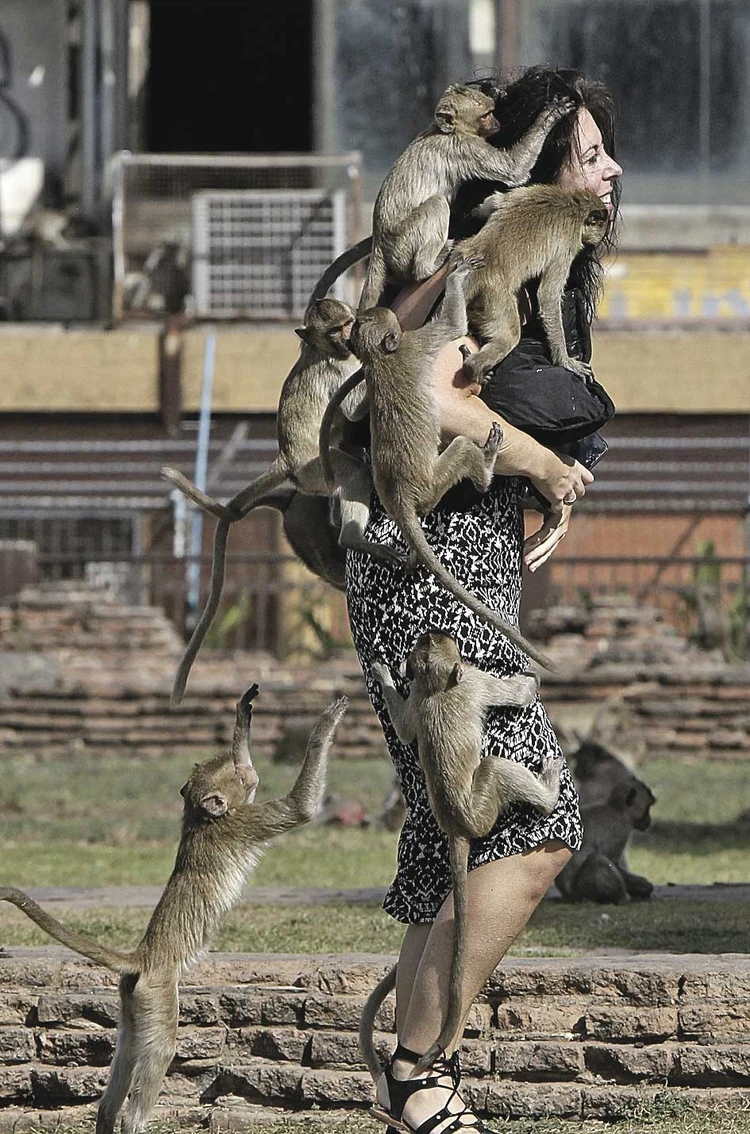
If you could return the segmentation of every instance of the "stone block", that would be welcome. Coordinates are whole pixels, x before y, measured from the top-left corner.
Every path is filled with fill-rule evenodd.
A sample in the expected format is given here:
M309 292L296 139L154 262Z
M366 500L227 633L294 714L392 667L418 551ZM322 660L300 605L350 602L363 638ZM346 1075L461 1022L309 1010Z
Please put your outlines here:
M471 1008L465 1026L465 1035L478 1036L489 1033L492 1024L493 1012L491 1005L485 1002L476 1001Z
M315 1103L322 1105L360 1104L371 1103L373 1098L373 1084L370 1074L365 1072L325 1070L314 1069L304 1072L302 1080L302 1096L306 1102Z
M302 1025L305 1018L306 1004L307 997L303 994L285 994L283 995L269 996L261 1001L261 1018L259 1022L268 1025Z
M69 1100L90 1100L98 1098L105 1088L109 1072L103 1069L93 1069L86 1067L52 1068L37 1066L30 1069L31 1084L34 1100L46 1105L65 1102Z
M486 1090L484 1110L491 1116L500 1116L508 1119L549 1117L558 1118L578 1118L581 1112L582 1098L581 1088L577 1085L565 1083L537 1083L533 1084L502 1083L489 1085Z
M566 1005L550 1004L528 1004L515 1001L498 1005L494 1027L500 1036L510 1038L544 1038L565 1037L582 1033L584 1022L585 1000L577 1000Z
M679 1047L675 1060L674 1075L674 1082L680 1085L713 1087L750 1085L750 1045L712 1046L686 1044Z
M311 1036L310 1061L312 1068L345 1069L367 1070L361 1055L357 1034L348 1032L315 1031ZM381 1035L376 1039L376 1050L382 1060L389 1058L394 1044Z
M707 957L699 969L692 968L684 973L680 988L680 1007L696 1001L704 1003L706 1000L723 1001L734 1005L750 1002L750 966L743 954L743 964L724 965L721 958Z
M678 967L654 969L631 968L624 966L620 968L601 968L596 971L593 983L594 995L612 997L627 1000L631 1004L651 1007L658 1006L670 1006L676 1004L681 989L682 969Z
M30 1015L36 1004L36 997L27 993L6 991L0 995L0 1027L15 1024L23 1025L29 1022Z
M225 992L219 998L219 1010L220 1018L223 1022L231 1027L240 1027L257 1025L261 1024L263 1001L257 992L239 989ZM270 1010L272 1014L278 1014L272 1006ZM295 1023L297 1019L296 1011L293 1015ZM276 1020L267 1020L267 1022L280 1022ZM282 1011L289 1011L282 1005ZM284 1000L279 996L278 1000Z
M388 958L377 963L362 961L355 964L350 963L322 964L308 977L302 977L303 986L329 995L364 995L366 998L393 965L393 958Z
M41 1062L47 1064L79 1066L83 1065L100 1066L108 1066L114 1053L116 1033L112 1031L57 1030L37 1032L38 1055Z
M14 1102L30 1101L32 1097L31 1070L30 1066L0 1066L0 1102L4 1105Z
M203 1027L207 1026L218 1025L221 1019L219 1004L219 999L216 989L198 989L191 988L180 990L180 1025L192 1024Z
M498 968L490 978L485 988L485 995L491 1004L500 1004L516 997L531 996L535 998L571 995L589 995L592 990L592 972L586 967L551 967L544 969L519 967L515 968Z
M300 1063L306 1058L310 1042L310 1034L294 1028L277 1027L272 1028L242 1028L236 1033L230 1033L227 1039L227 1054L229 1058L241 1060L248 1054L262 1059Z
M226 1029L222 1027L200 1027L198 1028L179 1028L177 1038L176 1059L181 1060L217 1060L222 1057L226 1041L227 1033Z
M694 1039L704 1039L720 1040L735 1039L747 1041L750 1031L750 1004L740 1004L733 1005L719 1002L704 1004L690 1004L678 1009L678 1018L680 1038L687 1040Z
M588 1007L585 1014L585 1033L588 1038L626 1042L663 1040L676 1035L678 1023L677 1008L628 1007L615 1005L606 1007Z
M619 1086L587 1086L582 1087L581 1096L581 1117L585 1120L594 1119L606 1122L627 1118L642 1112L647 1098L642 1085L636 1086L623 1085Z
M71 992L60 994L44 994L39 997L37 1008L37 1022L42 1025L54 1025L67 1024L74 1020L91 1021L106 1027L115 1027L119 1016L119 997L117 993L99 992Z
M5 1065L29 1062L36 1057L36 1047L33 1034L28 1028L10 1026L8 1027L0 1027L0 1063Z
M585 1070L601 1079L622 1083L642 1082L664 1083L671 1075L675 1061L675 1047L671 1044L659 1044L646 1046L591 1044L586 1043L584 1047Z
M243 1096L256 1100L302 1100L302 1069L293 1065L284 1063L275 1064L258 1062L250 1065L237 1066L227 1065L221 1067L217 1076L204 1093L204 1101L211 1101L224 1095L236 1095Z
M354 1032L358 1030L361 1013L367 998L363 996L314 996L306 997L304 1008L304 1022L306 1026L321 1027ZM394 1009L389 1002L381 1006L376 1016L375 1025L379 1031L395 1031Z
M482 1078L490 1074L493 1064L494 1044L489 1041L464 1038L460 1047L461 1068L464 1075Z
M549 1042L539 1043L520 1041L521 1042L494 1043L494 1071L496 1075L512 1077L527 1080L558 1080L576 1078L584 1069L584 1058L581 1043L563 1043Z

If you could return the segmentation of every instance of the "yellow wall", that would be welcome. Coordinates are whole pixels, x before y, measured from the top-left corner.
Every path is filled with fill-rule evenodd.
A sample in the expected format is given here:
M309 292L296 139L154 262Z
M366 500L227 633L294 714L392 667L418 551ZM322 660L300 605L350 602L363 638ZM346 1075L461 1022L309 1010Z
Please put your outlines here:
M157 412L158 408L158 332L157 328L65 331L40 327L7 325L0 330L0 411ZM594 336L594 368L621 412L750 412L750 331L629 331L597 330ZM280 386L298 353L299 342L290 325L218 329L214 401L216 412L274 412ZM196 327L185 334L183 379L185 412L197 411L207 330Z

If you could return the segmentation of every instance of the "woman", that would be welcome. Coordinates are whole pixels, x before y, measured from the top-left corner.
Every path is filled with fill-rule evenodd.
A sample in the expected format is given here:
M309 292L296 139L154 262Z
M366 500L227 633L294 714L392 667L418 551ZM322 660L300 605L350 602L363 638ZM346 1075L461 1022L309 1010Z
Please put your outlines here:
M424 568L411 573L352 551L347 556L347 592L352 633L368 687L399 776L408 812L399 842L398 873L385 898L384 909L407 927L398 962L396 1019L399 1044L377 1086L378 1107L404 1130L440 1134L459 1129L486 1130L460 1097L456 1059L444 1059L419 1079L409 1079L418 1058L437 1039L443 1019L451 961L452 911L447 844L431 813L415 748L398 743L370 668L376 660L388 666L399 691L407 693L401 667L417 638L429 627L439 627L454 636L465 660L499 676L525 671L528 659L509 642L442 589ZM459 486L422 522L432 545L455 576L509 621L517 623L523 561L532 572L547 560L567 531L571 508L594 476L570 456L562 458L507 422L492 408L502 403L505 376L527 364L541 382L540 369L552 370L530 301L521 344L493 373L481 396L462 379L459 343L453 344L440 357L435 379L445 441L460 433L483 445L493 421L500 421L504 435L492 488L482 496ZM488 837L472 841L468 887L469 938L464 993L465 1013L582 838L576 792L566 766L558 805L548 818L521 804L506 810ZM611 101L601 84L587 83L574 73L535 68L524 73L500 98L496 112L502 128L492 143L505 147L517 140L555 94L566 93L577 108L552 128L530 180L592 189L616 217L620 168L611 156L613 125ZM486 722L483 753L495 752L537 769L558 744L539 699L531 707L491 709ZM569 351L585 356L601 271L596 255L582 254L573 267L565 309ZM394 305L405 328L420 324L442 287L439 278L401 295ZM523 544L523 520L518 498L519 477L525 477L551 506L539 530ZM367 538L402 546L398 532L375 500ZM467 186L468 209L497 186Z

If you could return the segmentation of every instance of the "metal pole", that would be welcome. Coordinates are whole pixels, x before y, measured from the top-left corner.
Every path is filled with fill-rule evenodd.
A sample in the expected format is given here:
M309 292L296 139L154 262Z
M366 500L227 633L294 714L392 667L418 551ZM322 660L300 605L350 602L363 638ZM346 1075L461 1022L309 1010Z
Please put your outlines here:
M194 482L201 491L205 492L206 488L211 419L212 393L215 369L216 347L216 332L210 332L206 338L199 424ZM187 572L186 626L190 631L194 628L200 595L200 558L202 547L202 511L196 507L193 511L191 530L190 551Z
M335 140L337 136L336 123L335 89L335 15L332 0L314 0L312 15L313 89L312 108L312 138L313 148L317 153L332 154L336 152Z

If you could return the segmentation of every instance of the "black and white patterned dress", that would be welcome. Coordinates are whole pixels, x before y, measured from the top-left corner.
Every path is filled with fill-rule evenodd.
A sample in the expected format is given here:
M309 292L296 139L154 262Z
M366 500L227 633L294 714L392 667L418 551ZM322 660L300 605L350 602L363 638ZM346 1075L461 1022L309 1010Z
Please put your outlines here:
M412 572L351 550L347 556L347 595L351 630L371 699L378 715L398 774L406 806L406 818L399 842L397 875L386 895L383 908L399 922L422 923L433 921L451 886L447 842L432 816L415 745L403 745L395 735L370 666L376 660L388 665L399 692L405 696L409 689L400 669L419 636L429 628L443 629L455 638L463 659L500 677L528 670L528 660L521 651L442 588L433 575L423 567ZM422 521L429 542L447 568L473 593L517 626L521 589L523 518L517 499L518 478L497 477L488 491L461 510L446 499ZM582 828L577 795L568 767L564 763L560 798L554 811L546 818L528 805L514 805L503 812L491 833L471 843L470 868L557 839L576 850L581 844ZM538 698L527 708L500 707L489 710L485 727L483 753L494 753L523 763L536 772L559 746L544 708ZM375 496L366 538L404 549L405 543Z

